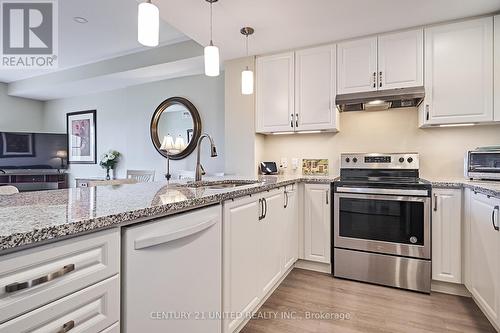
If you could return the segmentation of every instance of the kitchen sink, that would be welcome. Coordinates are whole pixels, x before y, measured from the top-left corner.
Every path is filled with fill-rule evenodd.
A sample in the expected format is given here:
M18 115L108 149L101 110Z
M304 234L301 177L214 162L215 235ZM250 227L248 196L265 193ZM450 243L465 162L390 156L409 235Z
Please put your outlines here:
M217 181L208 181L194 182L190 182L183 184L175 184L179 187L196 188L201 188L201 187L209 189L226 189L255 184L260 182L255 180L221 180Z

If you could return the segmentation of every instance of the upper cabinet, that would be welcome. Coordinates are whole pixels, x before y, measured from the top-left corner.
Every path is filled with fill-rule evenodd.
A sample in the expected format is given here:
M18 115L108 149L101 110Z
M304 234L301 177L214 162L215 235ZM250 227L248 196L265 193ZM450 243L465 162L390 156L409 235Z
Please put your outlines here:
M257 57L256 82L256 133L290 132L319 130L326 131L336 131L338 127L338 112L335 106L336 78L336 59L335 44L314 48L262 57Z
M495 90L494 95L494 121L500 121L500 15L494 16L494 53L495 57L494 66L494 86Z
M401 32L382 35L378 37L378 90L423 86L423 31L419 29L415 30Z
M337 65L338 81L338 94L372 91L377 90L377 37L371 37L369 38L349 41L338 44L337 49L338 61Z
M335 130L337 127L338 113L335 106L336 86L336 74L335 70L336 58L336 52L335 45L324 46L297 51L295 55L295 129L296 131L307 130Z
M426 94L425 99L421 106L420 125L425 126L429 125L489 122L493 122L493 17L487 17L467 21L432 27L425 30L425 86Z
M259 133L264 133L290 131L294 130L294 52L285 53L262 57L258 57L256 61L256 131Z
M340 43L337 50L338 61L337 65L338 79L338 93L342 94L419 86L423 86L423 32L421 28L415 30L393 33L362 39Z

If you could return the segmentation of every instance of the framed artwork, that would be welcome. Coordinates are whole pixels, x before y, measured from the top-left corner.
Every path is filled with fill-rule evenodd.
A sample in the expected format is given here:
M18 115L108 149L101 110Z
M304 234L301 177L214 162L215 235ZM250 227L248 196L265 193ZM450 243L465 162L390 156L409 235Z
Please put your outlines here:
M190 143L193 137L193 129L187 129L187 143Z
M36 157L35 148L35 141L33 133L14 133L2 132L0 139L0 157Z
M302 162L302 173L305 175L328 175L328 159L303 159Z
M96 124L96 110L90 110L88 111L84 111L68 113L67 114L68 154L68 163L77 164L97 164Z

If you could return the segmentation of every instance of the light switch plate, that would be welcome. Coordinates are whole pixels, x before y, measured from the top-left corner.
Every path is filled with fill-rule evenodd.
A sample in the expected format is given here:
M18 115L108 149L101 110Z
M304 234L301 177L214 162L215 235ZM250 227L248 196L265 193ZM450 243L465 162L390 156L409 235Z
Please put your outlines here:
M299 166L299 158L292 158L291 162L292 164L292 168L293 170L297 170Z

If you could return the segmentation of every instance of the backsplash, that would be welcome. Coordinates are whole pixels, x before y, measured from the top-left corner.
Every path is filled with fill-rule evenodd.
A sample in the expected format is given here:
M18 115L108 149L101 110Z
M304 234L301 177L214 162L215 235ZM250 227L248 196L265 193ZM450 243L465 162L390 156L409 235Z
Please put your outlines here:
M466 152L479 146L496 145L500 144L500 125L418 129L417 109L399 109L386 111L341 113L340 118L341 129L339 133L304 134L265 136L264 142L263 155L266 160L280 161L282 157L286 157L289 162L292 158L309 159L325 158L329 159L329 174L334 176L339 174L340 162L340 154L344 152L420 152L420 168L422 177L430 179L444 179L463 178L463 163ZM294 174L301 173L302 168L293 171L289 164L285 174Z

